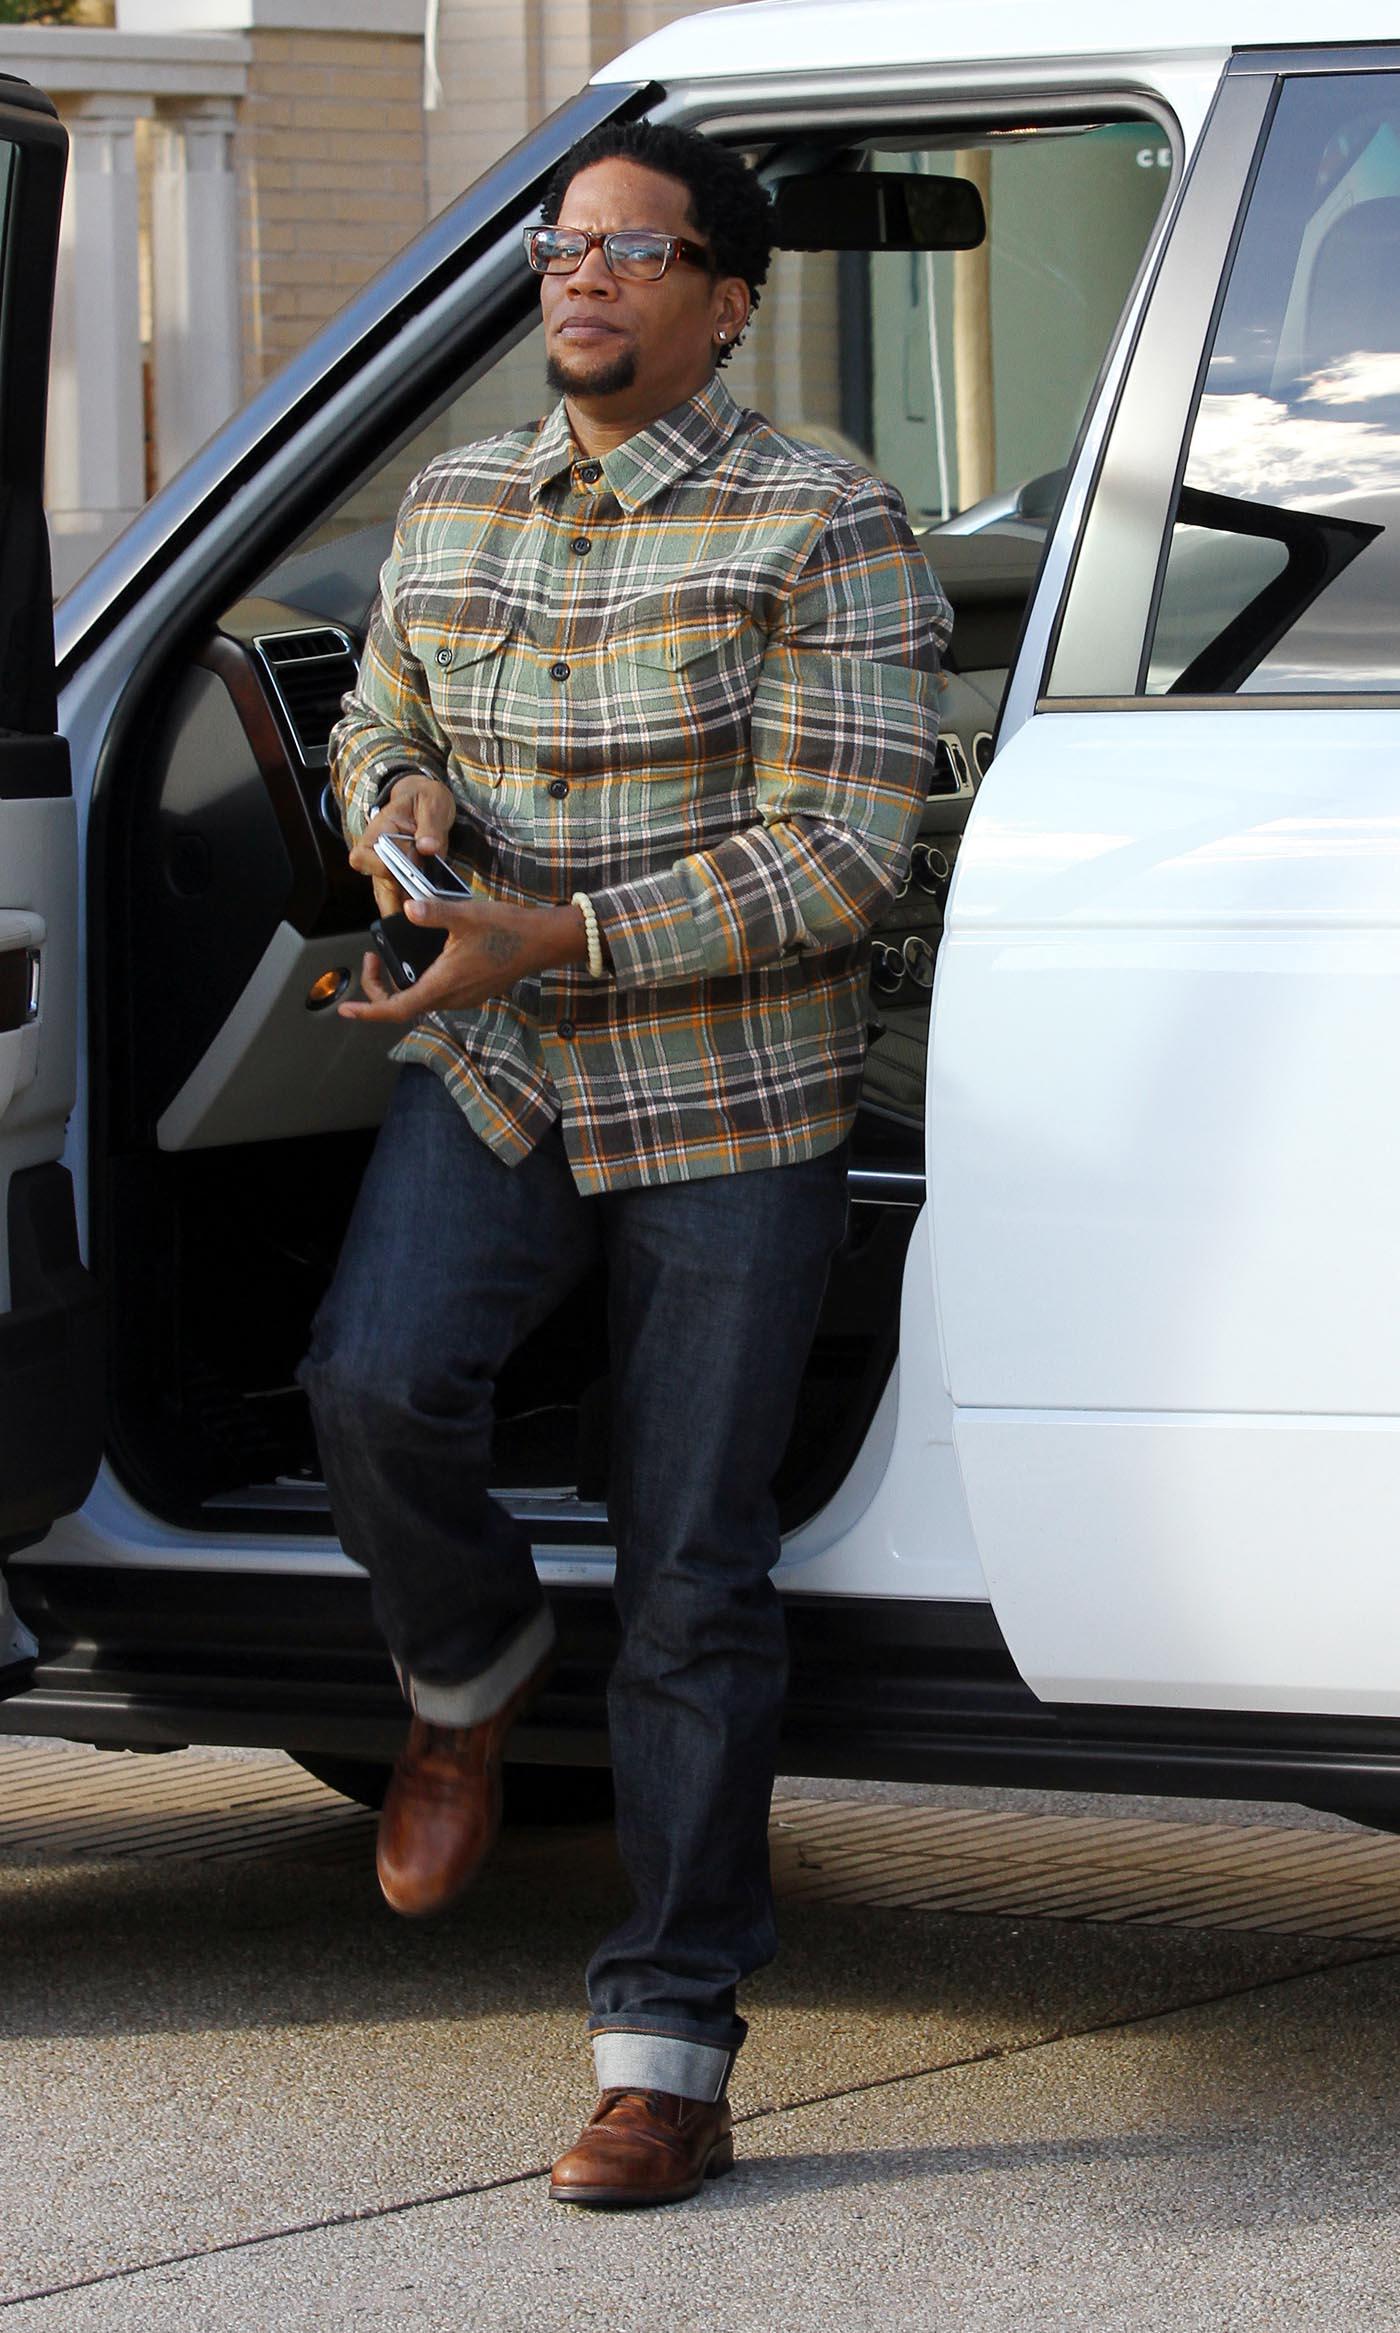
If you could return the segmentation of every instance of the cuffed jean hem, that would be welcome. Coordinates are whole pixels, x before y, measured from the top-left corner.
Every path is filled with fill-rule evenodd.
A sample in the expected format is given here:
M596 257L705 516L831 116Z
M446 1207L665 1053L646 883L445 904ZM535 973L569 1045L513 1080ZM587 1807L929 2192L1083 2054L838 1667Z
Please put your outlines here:
M497 1714L528 1680L553 1647L556 1632L551 1608L542 1606L496 1657L488 1668L460 1683L447 1684L419 1679L400 1671L400 1681L413 1713L431 1724L460 1729L480 1724Z
M663 2035L629 2030L608 2030L594 2034L592 2046L599 2090L652 2090L712 2104L723 2096L734 2060L734 2051Z

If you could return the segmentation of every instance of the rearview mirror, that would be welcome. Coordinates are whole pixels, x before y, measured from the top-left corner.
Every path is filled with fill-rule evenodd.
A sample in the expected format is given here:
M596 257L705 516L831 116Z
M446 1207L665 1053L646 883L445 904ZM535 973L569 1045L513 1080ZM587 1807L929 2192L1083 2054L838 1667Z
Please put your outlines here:
M796 250L925 251L973 249L986 237L986 217L980 192L971 181L953 177L879 171L790 176L779 181L773 199L773 240L779 248Z

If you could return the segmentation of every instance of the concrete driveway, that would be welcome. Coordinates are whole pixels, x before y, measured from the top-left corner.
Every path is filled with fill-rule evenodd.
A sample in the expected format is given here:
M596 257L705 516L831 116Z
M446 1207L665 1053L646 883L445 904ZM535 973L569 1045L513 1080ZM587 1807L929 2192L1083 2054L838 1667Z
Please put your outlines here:
M546 2168L591 2103L578 1972L621 1895L606 1831L512 1834L476 1894L440 1923L410 1927L380 1906L367 1863L369 1821L279 1759L196 1753L152 1761L10 1742L0 1746L0 2022L4 2031L0 2326L81 2333L100 2328L458 2328L589 2333L644 2326L826 2333L834 2328L1395 2327L1400 2324L1396 2074L1400 2023L1400 1846L1284 1810L1212 1810L867 1791L851 1806L792 1799L777 1837L786 1949L747 2000L754 2031L735 2083L740 2165L690 2204L640 2216L575 2213L547 2203ZM1036 1892L1060 1906L1078 1890L1088 1914L938 1910L939 1889L1028 1904ZM1105 1842L1129 1900L1104 1907Z

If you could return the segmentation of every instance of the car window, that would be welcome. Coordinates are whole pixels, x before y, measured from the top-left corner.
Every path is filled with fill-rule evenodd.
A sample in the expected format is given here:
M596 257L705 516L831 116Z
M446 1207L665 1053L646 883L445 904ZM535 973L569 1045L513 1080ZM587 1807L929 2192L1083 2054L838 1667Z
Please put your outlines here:
M970 178L982 194L990 232L972 252L776 252L753 331L723 375L734 395L793 435L866 464L900 488L917 532L992 533L1024 539L1033 560L1057 501L1059 478L1171 178L1172 152L1155 125L1023 123L916 146L905 139L841 141L842 168ZM405 485L434 452L530 421L549 406L539 328L533 329L391 453L256 588L262 594L353 625L363 621ZM1024 588L978 654L978 663L1003 664Z
M1400 78L1382 73L1298 78L1285 82L1253 189L1191 424L1182 482L1174 507L1145 680L1147 694L1394 692L1400 683Z
M992 526L1042 533L1087 402L1170 181L1171 151L1162 134L1140 123L1010 127L978 143L873 156L877 166L970 177L982 192L990 232L975 252L883 254L864 261L870 384L868 417L857 431L874 466L901 488L916 524L967 531Z

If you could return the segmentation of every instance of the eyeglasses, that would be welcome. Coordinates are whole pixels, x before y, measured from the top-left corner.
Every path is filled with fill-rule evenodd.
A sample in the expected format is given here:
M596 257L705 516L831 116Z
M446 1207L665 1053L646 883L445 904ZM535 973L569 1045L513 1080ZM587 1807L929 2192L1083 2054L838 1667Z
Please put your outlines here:
M601 248L606 266L615 277L631 281L653 281L662 278L677 259L708 270L712 262L708 248L673 235L645 229L615 231L603 234L551 225L526 228L523 239L526 257L532 269L539 275L566 276L578 272L592 248Z

